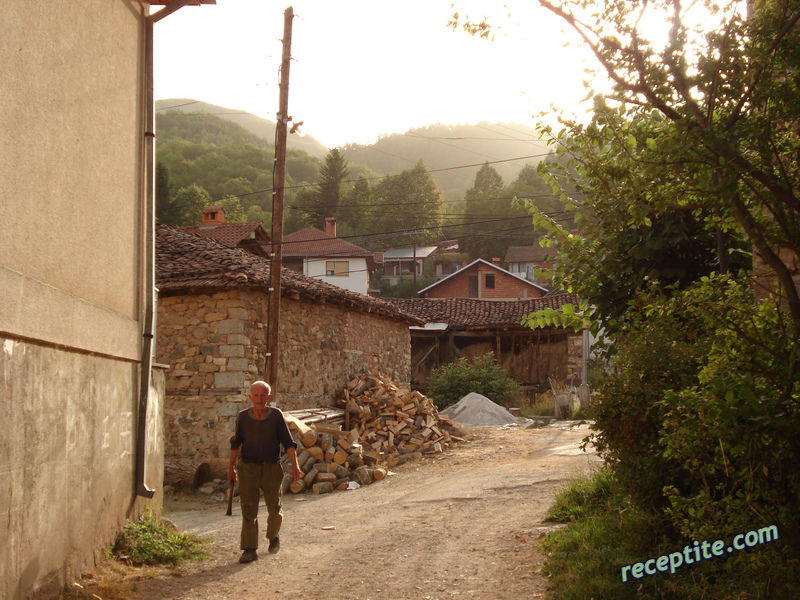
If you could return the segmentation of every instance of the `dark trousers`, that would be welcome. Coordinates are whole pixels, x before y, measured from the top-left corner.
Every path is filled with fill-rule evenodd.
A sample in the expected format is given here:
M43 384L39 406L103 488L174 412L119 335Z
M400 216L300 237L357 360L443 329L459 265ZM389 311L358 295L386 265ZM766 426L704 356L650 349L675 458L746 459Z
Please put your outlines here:
M242 525L240 546L242 550L247 549L257 549L259 545L258 526L258 514L260 496L263 492L267 510L267 525L266 538L270 540L279 534L283 518L281 498L282 493L283 470L279 462L251 463L240 461L238 468L239 491L242 514Z

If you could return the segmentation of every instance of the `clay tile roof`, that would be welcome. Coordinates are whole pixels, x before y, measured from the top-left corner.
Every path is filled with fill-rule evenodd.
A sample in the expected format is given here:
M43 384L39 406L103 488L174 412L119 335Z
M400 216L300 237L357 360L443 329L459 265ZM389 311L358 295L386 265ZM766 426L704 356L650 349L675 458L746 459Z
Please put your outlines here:
M537 244L530 246L510 246L507 251L504 262L508 263L529 262L537 262L545 260L547 256L553 256L555 253L555 249L542 247Z
M329 257L339 256L373 258L372 252L313 227L309 227L284 236L283 251L283 256L290 257L324 256Z
M520 328L522 317L536 311L548 308L558 309L565 304L570 303L577 307L581 299L571 294L561 294L554 296L522 300L504 301L461 298L452 298L430 299L426 298L408 299L386 299L400 309L423 320L427 323L447 323L451 328L475 330L479 329Z
M251 254L239 248L228 247L216 240L191 233L183 229L166 226L158 226L156 241L156 284L161 294L166 294L233 287L269 290L270 266L267 259ZM385 300L356 293L301 274L283 267L281 274L281 287L284 295L296 295L318 301L323 301L354 310L373 313L412 325L422 324L420 320Z
M223 223L211 226L193 226L181 227L180 229L187 232L201 235L215 239L227 246L234 247L238 246L242 241L251 239L251 234L256 234L255 239L261 239L268 241L269 237L263 229L261 221L235 223L237 222ZM259 232L260 228L264 233Z

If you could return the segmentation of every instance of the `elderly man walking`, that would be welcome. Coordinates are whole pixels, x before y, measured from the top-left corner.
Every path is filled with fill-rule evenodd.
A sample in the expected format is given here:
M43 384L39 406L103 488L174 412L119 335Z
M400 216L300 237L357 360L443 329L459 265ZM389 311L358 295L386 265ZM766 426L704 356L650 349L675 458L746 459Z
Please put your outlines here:
M242 520L240 548L244 551L238 562L248 563L258 559L257 550L259 546L258 523L259 496L263 493L268 514L267 519L266 537L269 541L268 551L274 554L280 550L279 534L283 518L281 498L282 494L283 469L280 463L281 447L285 450L291 461L294 481L303 477L297 461L296 445L281 411L267 405L272 397L272 390L265 381L256 381L251 385L249 397L252 407L242 411L237 415L234 434L231 440L231 449L227 480L231 486L238 480Z

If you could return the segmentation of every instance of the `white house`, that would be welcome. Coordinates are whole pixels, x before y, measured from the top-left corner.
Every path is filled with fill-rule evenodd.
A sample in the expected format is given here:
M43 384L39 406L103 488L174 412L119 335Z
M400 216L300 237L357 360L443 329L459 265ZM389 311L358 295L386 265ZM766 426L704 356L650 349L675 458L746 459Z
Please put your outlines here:
M351 291L367 295L368 291L370 273L376 268L372 252L336 237L336 219L327 218L325 232L313 227L306 228L285 236L283 243L283 265L287 268Z

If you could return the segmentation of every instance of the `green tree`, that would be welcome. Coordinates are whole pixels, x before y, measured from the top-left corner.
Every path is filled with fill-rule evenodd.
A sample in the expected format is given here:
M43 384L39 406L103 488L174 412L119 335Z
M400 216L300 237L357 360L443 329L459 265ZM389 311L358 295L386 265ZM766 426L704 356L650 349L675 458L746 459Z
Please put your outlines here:
M163 162L157 162L156 167L156 180L155 184L156 202L156 213L158 221L162 224L171 225L176 225L180 217L173 202L172 191L172 185L169 170Z
M585 173L612 183L605 195L624 199L631 225L647 224L652 206L664 212L675 205L695 212L708 229L722 234L730 230L744 233L761 261L773 271L798 333L800 329L800 293L793 279L792 259L800 253L800 162L794 159L800 151L800 138L794 133L800 124L798 28L800 1L760 2L748 17L744 3L731 3L722 7L708 1L701 5L710 17L701 20L694 8L675 1L662 0L633 7L622 0L605 3L603 11L582 11L579 2L557 5L541 0L541 4L564 19L582 37L614 84L613 103L598 97L595 120L587 128L568 120L566 129L554 138L565 140ZM645 37L638 24L649 15L661 15L669 20L669 35L661 45ZM602 161L609 158L615 167L627 162L634 177L627 191L620 189L621 179L603 167Z
M601 454L639 506L664 518L678 542L774 524L787 535L775 556L732 556L724 577L714 578L721 590L744 571L777 598L787 594L800 561L800 500L800 444L783 442L797 437L800 421L800 304L793 263L800 254L800 141L795 133L800 126L799 1L758 3L749 16L732 3L722 11L711 3L702 3L710 17L700 26L692 8L671 0L639 4L612 0L598 9L577 1L558 6L539 0L579 32L615 85L609 97L596 97L593 121L587 124L565 119L562 131L545 128L563 161L546 163L541 169L575 215L578 235L540 212L536 217L562 256L561 283L593 304L596 321L615 336L617 371L604 382L596 412L596 442ZM638 26L652 11L669 17L669 32L662 46L645 37ZM771 270L772 287L750 274L747 247Z
M239 198L234 196L230 196L217 201L209 200L207 206L222 206L225 211L225 222L244 222L248 220L248 213L243 207Z
M477 173L472 187L467 190L464 199L464 234L460 238L460 246L472 260L479 258L490 260L496 257L503 259L510 245L529 245L533 243L533 229L529 214L525 207L531 196L550 195L550 190L539 177L534 167L527 165L520 172L512 185L506 188L500 173L486 162Z
M368 179L364 176L360 176L356 181L345 198L345 203L339 207L339 218L348 225L352 232L356 233L366 233L364 227L368 222L368 215L372 210L371 204L372 200L372 190Z
M374 209L369 221L369 228L376 233L391 233L380 237L381 245L409 246L415 242L422 243L435 239L434 228L440 224L441 192L430 172L420 159L413 168L407 169L396 175L387 176L374 187L372 195Z
M201 212L203 207L215 204L206 190L195 184L180 188L175 194L173 200L174 209L178 218L174 224L182 226L199 225L201 221Z
M319 180L314 194L309 197L312 205L314 226L324 229L325 218L330 217L339 218L339 205L344 192L343 188L349 175L349 170L343 155L337 147L330 150L319 172Z

